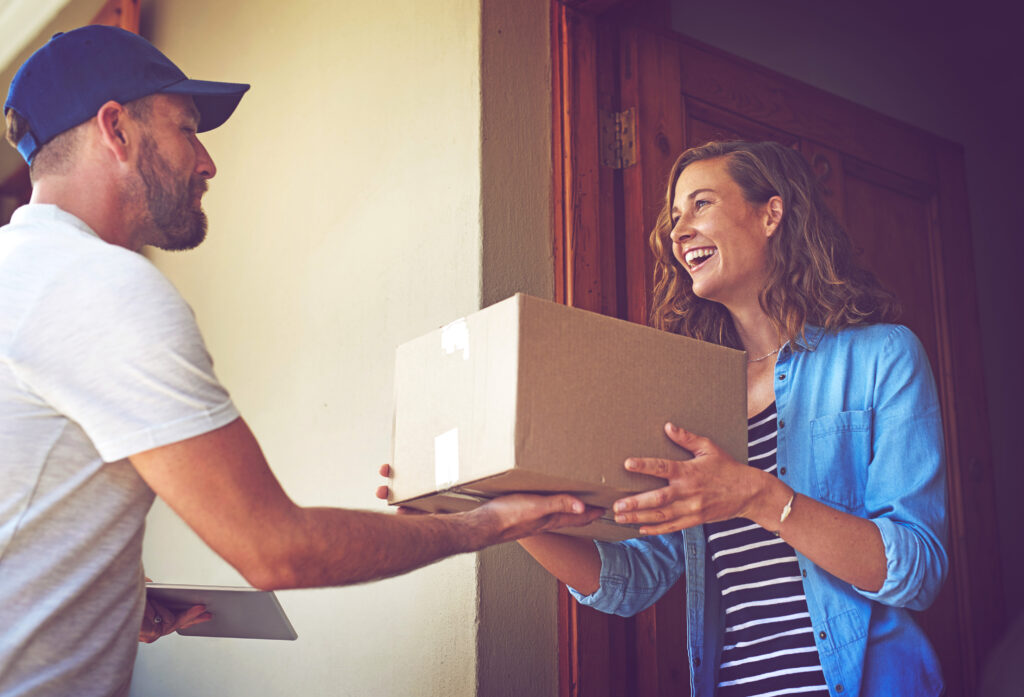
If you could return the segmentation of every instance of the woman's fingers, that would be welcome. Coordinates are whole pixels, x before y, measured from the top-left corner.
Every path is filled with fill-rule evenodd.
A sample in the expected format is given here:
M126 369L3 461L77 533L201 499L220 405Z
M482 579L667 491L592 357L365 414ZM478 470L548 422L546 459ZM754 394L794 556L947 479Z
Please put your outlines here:
M700 515L701 500L694 488L692 461L677 461L654 458L629 458L625 463L626 470L659 477L669 480L667 486L636 494L618 500L612 505L616 523L642 524L641 534L661 534L693 526L701 522ZM670 432L667 424L666 431L677 443L697 447L696 442L702 439L679 429Z
M691 516L684 516L662 524L656 525L643 525L639 530L640 536L649 536L666 534L692 527L701 523L701 519Z
M631 457L626 460L624 464L625 468L631 472L646 474L666 479L671 479L679 474L679 468L680 462L676 461L657 458L635 458Z
M695 457L709 454L715 447L712 441L706 437L697 435L671 423L666 423L664 428L666 434L674 443L687 450Z

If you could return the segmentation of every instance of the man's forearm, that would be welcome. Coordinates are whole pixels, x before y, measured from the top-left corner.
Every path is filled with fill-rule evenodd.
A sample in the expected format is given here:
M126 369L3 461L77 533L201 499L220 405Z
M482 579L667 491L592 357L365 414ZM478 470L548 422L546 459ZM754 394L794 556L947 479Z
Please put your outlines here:
M278 539L265 541L263 557L253 570L244 573L252 585L266 589L277 589L343 585L377 580L416 569L453 554L475 551L498 541L498 531L485 514L479 511L447 515L427 515L405 516L331 508L297 508L286 531Z
M371 581L418 568L441 558L566 525L584 525L597 516L600 510L585 512L582 502L568 495L534 496L521 494L498 498L464 514L403 516L335 508L303 508L292 503L271 471L245 422L239 419L226 426L196 437L133 455L131 461L148 485L220 555L257 588L287 588L335 585Z

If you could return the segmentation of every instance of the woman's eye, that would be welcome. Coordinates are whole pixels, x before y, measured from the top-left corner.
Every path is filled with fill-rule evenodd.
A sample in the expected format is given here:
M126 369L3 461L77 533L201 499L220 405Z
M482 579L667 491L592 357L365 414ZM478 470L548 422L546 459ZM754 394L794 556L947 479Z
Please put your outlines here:
M706 205L710 202L702 199L700 200L695 201L694 206L696 210L700 210Z

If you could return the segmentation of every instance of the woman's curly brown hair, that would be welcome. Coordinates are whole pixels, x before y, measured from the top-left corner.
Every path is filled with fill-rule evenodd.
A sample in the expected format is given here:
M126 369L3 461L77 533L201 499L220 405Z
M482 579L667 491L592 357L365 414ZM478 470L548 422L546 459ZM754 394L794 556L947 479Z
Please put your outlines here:
M671 238L671 210L675 186L682 171L693 162L726 156L726 169L749 203L759 205L778 195L783 200L783 218L767 245L767 283L759 294L760 305L785 338L801 337L807 325L815 325L833 331L849 326L894 321L900 312L894 296L882 288L874 275L853 263L852 242L825 203L819 182L798 152L774 142L717 141L686 150L673 165L669 178L665 205L649 238L655 261L651 324L658 328L735 348L742 348L730 315L722 304L700 298L693 293L691 278L673 255Z

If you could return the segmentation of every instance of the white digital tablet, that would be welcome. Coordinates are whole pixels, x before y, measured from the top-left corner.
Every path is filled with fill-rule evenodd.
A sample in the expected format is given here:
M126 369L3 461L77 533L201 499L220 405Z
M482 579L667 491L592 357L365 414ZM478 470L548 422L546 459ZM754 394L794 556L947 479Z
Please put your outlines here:
M297 635L274 593L247 587L224 587L147 583L147 598L157 601L169 609L180 610L196 605L204 605L213 618L209 621L197 624L179 631L181 635L192 636L295 640Z

